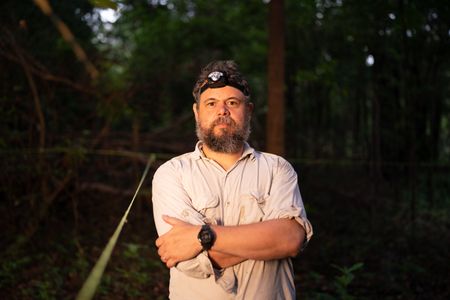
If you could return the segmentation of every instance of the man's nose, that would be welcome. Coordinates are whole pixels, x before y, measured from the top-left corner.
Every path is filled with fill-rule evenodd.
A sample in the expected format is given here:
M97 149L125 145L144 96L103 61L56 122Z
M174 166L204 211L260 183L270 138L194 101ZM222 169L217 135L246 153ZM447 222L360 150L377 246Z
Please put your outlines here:
M219 103L218 106L218 114L222 116L225 115L229 115L230 113L228 108L226 104L227 103Z

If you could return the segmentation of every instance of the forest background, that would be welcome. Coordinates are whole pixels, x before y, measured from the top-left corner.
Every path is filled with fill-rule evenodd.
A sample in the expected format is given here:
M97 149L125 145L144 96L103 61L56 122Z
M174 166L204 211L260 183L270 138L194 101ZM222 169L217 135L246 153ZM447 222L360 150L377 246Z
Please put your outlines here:
M213 59L235 59L250 82L255 106L250 143L257 149L270 150L273 145L297 168L302 195L316 234L307 249L294 260L298 299L449 299L450 151L450 68L450 4L448 0L388 0L384 1L328 0L243 1L231 0L96 0L49 1L44 0L26 1L3 0L0 5L0 134L0 208L2 233L0 239L0 294L9 299L74 299L131 200L150 154L156 159L132 210L96 294L96 299L163 299L167 297L168 272L158 258L154 245L155 235L151 204L151 177L156 168L170 157L192 150L196 141L191 106L191 89L200 68ZM279 91L283 92L270 102L270 89Z

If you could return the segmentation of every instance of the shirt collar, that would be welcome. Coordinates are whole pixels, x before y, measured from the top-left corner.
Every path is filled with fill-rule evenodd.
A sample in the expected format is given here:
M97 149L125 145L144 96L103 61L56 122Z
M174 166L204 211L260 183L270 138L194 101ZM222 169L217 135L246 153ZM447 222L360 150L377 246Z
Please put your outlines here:
M246 141L244 144L244 149L243 153L241 157L241 159L247 156L248 156L253 159L255 158L255 152L254 148L252 148Z
M201 149L201 141L198 141L195 146L195 151L194 149L193 155L195 159L200 159L205 156L202 150Z

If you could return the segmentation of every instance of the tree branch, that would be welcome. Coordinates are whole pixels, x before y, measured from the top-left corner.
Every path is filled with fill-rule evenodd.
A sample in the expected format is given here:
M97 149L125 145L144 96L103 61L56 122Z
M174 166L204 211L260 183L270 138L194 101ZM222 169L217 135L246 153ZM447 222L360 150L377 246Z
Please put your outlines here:
M94 90L88 87L72 81L70 79L55 75L50 72L40 63L36 59L32 57L17 43L12 34L9 30L3 28L4 35L0 37L0 55L11 61L16 63L22 65L24 60L26 62L29 71L34 75L42 79L47 81L51 81L61 83L81 92L93 95L99 94ZM7 50L9 44L13 48L12 52Z
M73 51L80 62L82 62L86 69L92 79L96 79L99 75L98 71L88 58L85 52L76 40L74 36L68 27L53 11L48 1L49 0L34 0L35 4L41 9L43 13L49 17L64 39L72 48Z

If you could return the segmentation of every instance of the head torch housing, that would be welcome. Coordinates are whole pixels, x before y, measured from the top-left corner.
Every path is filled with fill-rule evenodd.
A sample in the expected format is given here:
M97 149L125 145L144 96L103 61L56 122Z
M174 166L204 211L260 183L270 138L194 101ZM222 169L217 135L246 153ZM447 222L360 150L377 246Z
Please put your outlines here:
M220 88L226 86L231 86L240 90L245 96L249 96L249 93L247 88L241 84L240 84L236 81L234 81L232 77L228 76L226 72L224 71L214 71L210 73L209 73L205 82L201 87L200 90L200 94L204 92L206 89L211 88Z

